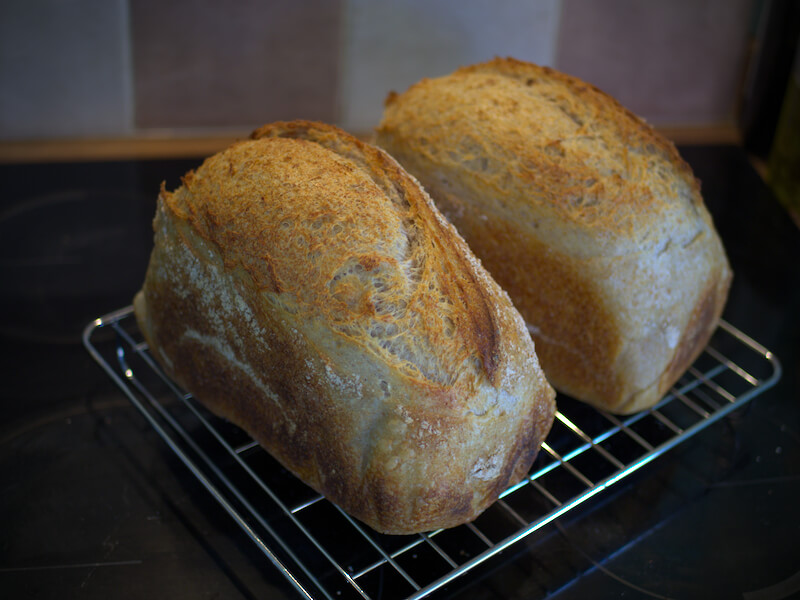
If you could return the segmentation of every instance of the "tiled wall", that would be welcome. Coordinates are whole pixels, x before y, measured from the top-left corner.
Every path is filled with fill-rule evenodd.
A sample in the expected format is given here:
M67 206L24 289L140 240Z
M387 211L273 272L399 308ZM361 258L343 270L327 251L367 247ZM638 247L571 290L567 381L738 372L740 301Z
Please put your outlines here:
M553 64L560 9L559 0L450 0L437 2L429 0L386 1L378 0L344 0L342 46L340 69L339 118L344 126L359 131L369 131L380 118L385 97L390 90L402 91L421 78L447 74L462 65L486 60L498 55L511 56L543 64Z
M217 0L129 0L133 64L135 123L136 128L233 127L260 123L265 119L273 120L300 117L329 121L336 119L335 102L337 94L341 7L337 0L285 0L270 2L247 0L224 2Z
M460 65L505 55L553 66L586 79L618 97L627 106L656 124L715 124L733 118L745 63L754 0L595 0L239 0L227 3L209 0L5 0L0 3L0 139L80 138L243 131L276 119L306 118L332 122L357 133L367 133L378 121L387 91L404 89L421 77L443 75Z
M70 2L55 0L2 0L0 4L0 136L5 139L26 138L49 138L69 136L108 136L132 132L133 102L126 0L81 0Z
M733 118L746 65L747 36L752 17L753 3L739 0L670 0L666 1L608 0L589 2L582 0L563 0L563 23L558 41L557 62L560 69L582 78L615 95L631 110L657 123L701 124Z

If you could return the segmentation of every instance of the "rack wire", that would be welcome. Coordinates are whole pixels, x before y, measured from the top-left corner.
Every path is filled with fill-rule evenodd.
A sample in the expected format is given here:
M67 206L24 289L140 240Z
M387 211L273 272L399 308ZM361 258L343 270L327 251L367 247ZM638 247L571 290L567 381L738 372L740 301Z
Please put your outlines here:
M506 490L497 501L475 521L455 528L407 536L385 536L358 522L291 475L237 427L215 417L167 377L150 354L132 316L131 306L97 319L86 327L83 338L86 348L170 448L301 596L310 599L420 599L447 586L619 481L774 385L782 374L777 356L723 320L703 354L655 407L621 418L560 396L554 425L527 478Z

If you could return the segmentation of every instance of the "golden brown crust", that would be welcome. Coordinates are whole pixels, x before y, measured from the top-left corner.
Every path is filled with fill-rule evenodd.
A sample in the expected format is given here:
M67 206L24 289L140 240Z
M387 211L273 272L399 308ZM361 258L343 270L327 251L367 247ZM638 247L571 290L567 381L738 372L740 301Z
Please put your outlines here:
M557 71L511 59L499 59L462 68L443 78L422 80L403 93L388 96L383 120L377 130L377 142L419 179L529 322L545 372L555 388L600 407L619 412L630 412L654 404L702 349L724 307L731 276L725 253L701 198L699 184L672 144L598 88Z
M155 221L156 241L145 283L134 304L146 340L167 371L213 411L237 423L301 479L380 532L403 533L451 526L475 518L505 487L525 474L553 420L555 394L544 378L521 317L417 183L388 155L328 125L301 121L264 126L247 139L210 158L173 193L162 190Z

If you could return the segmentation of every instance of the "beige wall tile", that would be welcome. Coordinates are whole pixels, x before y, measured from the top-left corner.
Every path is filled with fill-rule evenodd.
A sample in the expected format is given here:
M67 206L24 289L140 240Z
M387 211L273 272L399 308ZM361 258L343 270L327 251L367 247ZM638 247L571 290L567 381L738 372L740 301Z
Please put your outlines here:
M340 124L355 133L369 132L378 124L386 95L391 90L401 91L421 78L444 75L463 65L487 60L497 56L510 56L543 64L552 63L557 29L560 0L498 0L491 2L480 0L443 0L432 2L424 0L389 1L385 0L345 0L345 14L342 53L340 96Z
M128 57L127 12L125 0L3 0L0 4L0 137L4 140L115 135L129 132L131 126L130 73Z
M588 81L614 96L631 110L656 124L695 124L716 123L733 117L745 64L747 36L752 6L752 0L673 0L667 1L617 0L584 1L564 0L556 57L557 68Z
M336 0L284 0L267 2L252 0L232 2L176 0L130 0L133 37L136 111L136 125L141 128L252 127L274 120L300 118L331 121L335 114L340 4Z

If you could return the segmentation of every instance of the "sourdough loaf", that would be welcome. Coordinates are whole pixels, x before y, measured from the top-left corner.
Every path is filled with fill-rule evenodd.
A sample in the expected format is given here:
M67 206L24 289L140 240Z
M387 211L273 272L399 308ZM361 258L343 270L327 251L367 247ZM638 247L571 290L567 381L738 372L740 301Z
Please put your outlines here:
M155 244L143 287L134 300L136 317L150 349L169 374L212 411L242 427L291 472L352 515L384 533L407 533L452 526L474 519L508 486L525 476L554 418L554 392L544 377L522 318L416 181L387 154L329 125L301 121L271 124L207 160L173 192L161 189L154 223Z
M524 316L535 340L538 355L549 381L560 391L609 411L627 414L655 404L704 348L724 308L731 277L726 255L702 199L699 184L672 144L598 88L554 70L510 59L498 59L460 69L448 76L420 81L402 94L389 94L376 140L420 181Z

